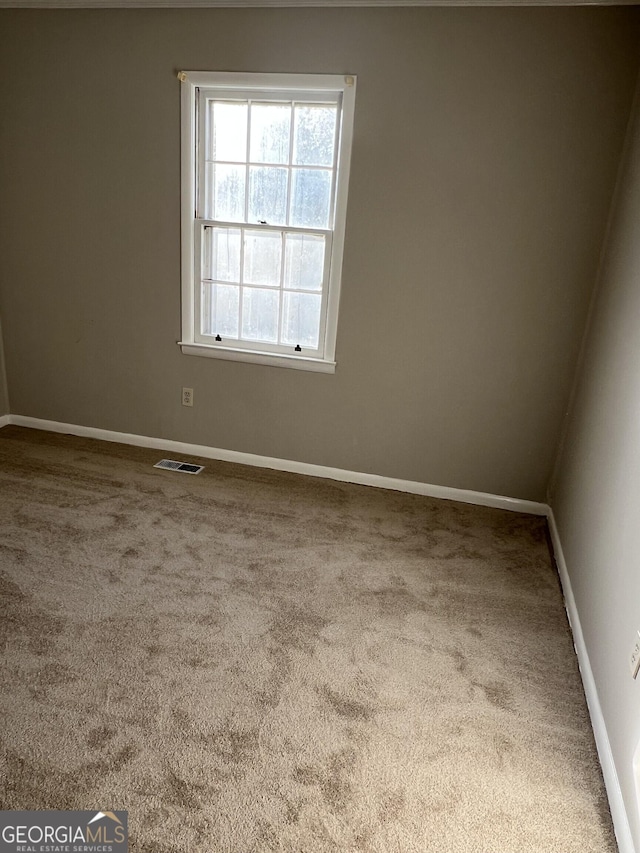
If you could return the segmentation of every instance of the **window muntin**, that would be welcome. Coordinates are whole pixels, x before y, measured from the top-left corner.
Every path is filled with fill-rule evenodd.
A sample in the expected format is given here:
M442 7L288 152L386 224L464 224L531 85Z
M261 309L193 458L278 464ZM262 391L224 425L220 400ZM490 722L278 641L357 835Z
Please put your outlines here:
M353 102L353 78L282 75L219 75L185 73L193 90L191 104L192 134L183 132L191 146L194 216L182 233L190 236L192 260L183 258L183 280L183 351L190 343L215 348L319 360L333 364L343 241ZM225 85L211 85L222 77Z
M269 344L282 347L290 353L296 346L317 352L320 346L320 333L325 307L323 287L329 242L326 234L307 231L205 224L202 228L201 279L202 283L201 324L201 338L221 338L221 342L249 345Z

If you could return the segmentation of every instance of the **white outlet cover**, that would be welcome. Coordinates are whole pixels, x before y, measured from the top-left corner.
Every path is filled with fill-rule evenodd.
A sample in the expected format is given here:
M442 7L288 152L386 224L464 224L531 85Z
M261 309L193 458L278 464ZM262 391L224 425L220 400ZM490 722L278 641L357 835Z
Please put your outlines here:
M636 639L629 658L630 671L634 679L637 677L640 670L640 630L636 634Z

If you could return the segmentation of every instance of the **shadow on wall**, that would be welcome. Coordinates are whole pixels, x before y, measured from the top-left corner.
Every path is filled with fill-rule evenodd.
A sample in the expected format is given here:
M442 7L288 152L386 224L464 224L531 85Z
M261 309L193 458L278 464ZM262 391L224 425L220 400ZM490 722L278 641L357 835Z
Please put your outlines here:
M635 786L636 794L636 804L640 818L640 741L639 741L635 752L633 765L634 769Z
M2 321L0 317L0 417L9 414L10 410L9 401L8 386L5 363L4 349L4 345L2 333Z

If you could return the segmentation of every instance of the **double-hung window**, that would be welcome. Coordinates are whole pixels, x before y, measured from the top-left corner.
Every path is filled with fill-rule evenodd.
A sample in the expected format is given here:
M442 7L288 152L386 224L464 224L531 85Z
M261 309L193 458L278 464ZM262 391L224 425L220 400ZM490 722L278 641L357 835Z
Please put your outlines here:
M335 350L356 78L330 75L256 74L181 72L182 85L182 352L328 372L335 370Z

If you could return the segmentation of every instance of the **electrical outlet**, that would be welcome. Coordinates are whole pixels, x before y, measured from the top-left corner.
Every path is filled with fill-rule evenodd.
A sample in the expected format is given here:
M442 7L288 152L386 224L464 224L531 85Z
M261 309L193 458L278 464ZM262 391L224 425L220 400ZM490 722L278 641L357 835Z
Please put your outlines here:
M638 675L640 668L640 631L638 631L636 635L636 639L629 658L629 663L632 676L635 679Z
M193 388L182 387L182 406L193 407L193 401L194 395Z

